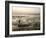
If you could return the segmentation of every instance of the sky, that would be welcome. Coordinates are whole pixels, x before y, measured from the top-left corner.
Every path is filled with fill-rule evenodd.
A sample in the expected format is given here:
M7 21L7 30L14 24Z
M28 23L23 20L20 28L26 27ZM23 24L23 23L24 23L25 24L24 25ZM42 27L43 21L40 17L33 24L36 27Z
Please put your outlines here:
M36 14L40 14L40 8L38 7L30 7L18 6L12 6L12 15L27 15Z

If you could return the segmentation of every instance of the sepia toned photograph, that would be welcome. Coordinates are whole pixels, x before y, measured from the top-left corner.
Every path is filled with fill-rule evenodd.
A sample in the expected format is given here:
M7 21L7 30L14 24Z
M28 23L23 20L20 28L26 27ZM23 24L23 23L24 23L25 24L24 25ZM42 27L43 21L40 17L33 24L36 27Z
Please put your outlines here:
M30 36L35 35L44 35L44 22L45 24L44 19L44 3L40 3L28 2L21 2L17 1L19 2L15 1L6 1L5 4L5 20L6 18L5 23L5 36L8 37L21 36L27 36L32 35Z
M38 7L25 7L19 6L16 6L12 7L12 31L23 31L36 30L40 30L40 8ZM37 10L36 11L36 9L37 9Z

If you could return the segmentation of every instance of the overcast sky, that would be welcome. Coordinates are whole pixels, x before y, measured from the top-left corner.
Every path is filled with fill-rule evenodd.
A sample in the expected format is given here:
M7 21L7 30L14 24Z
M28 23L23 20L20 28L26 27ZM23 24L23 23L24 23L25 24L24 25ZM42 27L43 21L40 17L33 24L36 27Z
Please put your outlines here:
M26 7L18 6L14 6L13 8L12 6L12 11L13 15L27 15L36 14L40 14L40 8L38 7Z

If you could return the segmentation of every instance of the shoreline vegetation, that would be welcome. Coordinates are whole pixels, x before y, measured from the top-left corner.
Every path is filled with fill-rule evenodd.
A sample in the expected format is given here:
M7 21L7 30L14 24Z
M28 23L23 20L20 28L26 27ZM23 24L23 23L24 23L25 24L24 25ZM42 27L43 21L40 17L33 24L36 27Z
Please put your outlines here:
M12 16L12 31L22 31L35 30L40 30L40 15L38 14L39 15L35 15L23 16Z

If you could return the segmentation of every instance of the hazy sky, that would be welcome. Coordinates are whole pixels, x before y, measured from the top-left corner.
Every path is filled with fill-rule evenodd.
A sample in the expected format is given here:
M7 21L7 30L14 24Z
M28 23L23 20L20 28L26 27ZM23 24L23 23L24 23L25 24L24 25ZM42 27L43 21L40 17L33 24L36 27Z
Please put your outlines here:
M40 12L40 8L38 7L21 7L17 6L19 7L15 6L13 8L12 6L12 11L13 15L26 15L35 14L39 14Z

